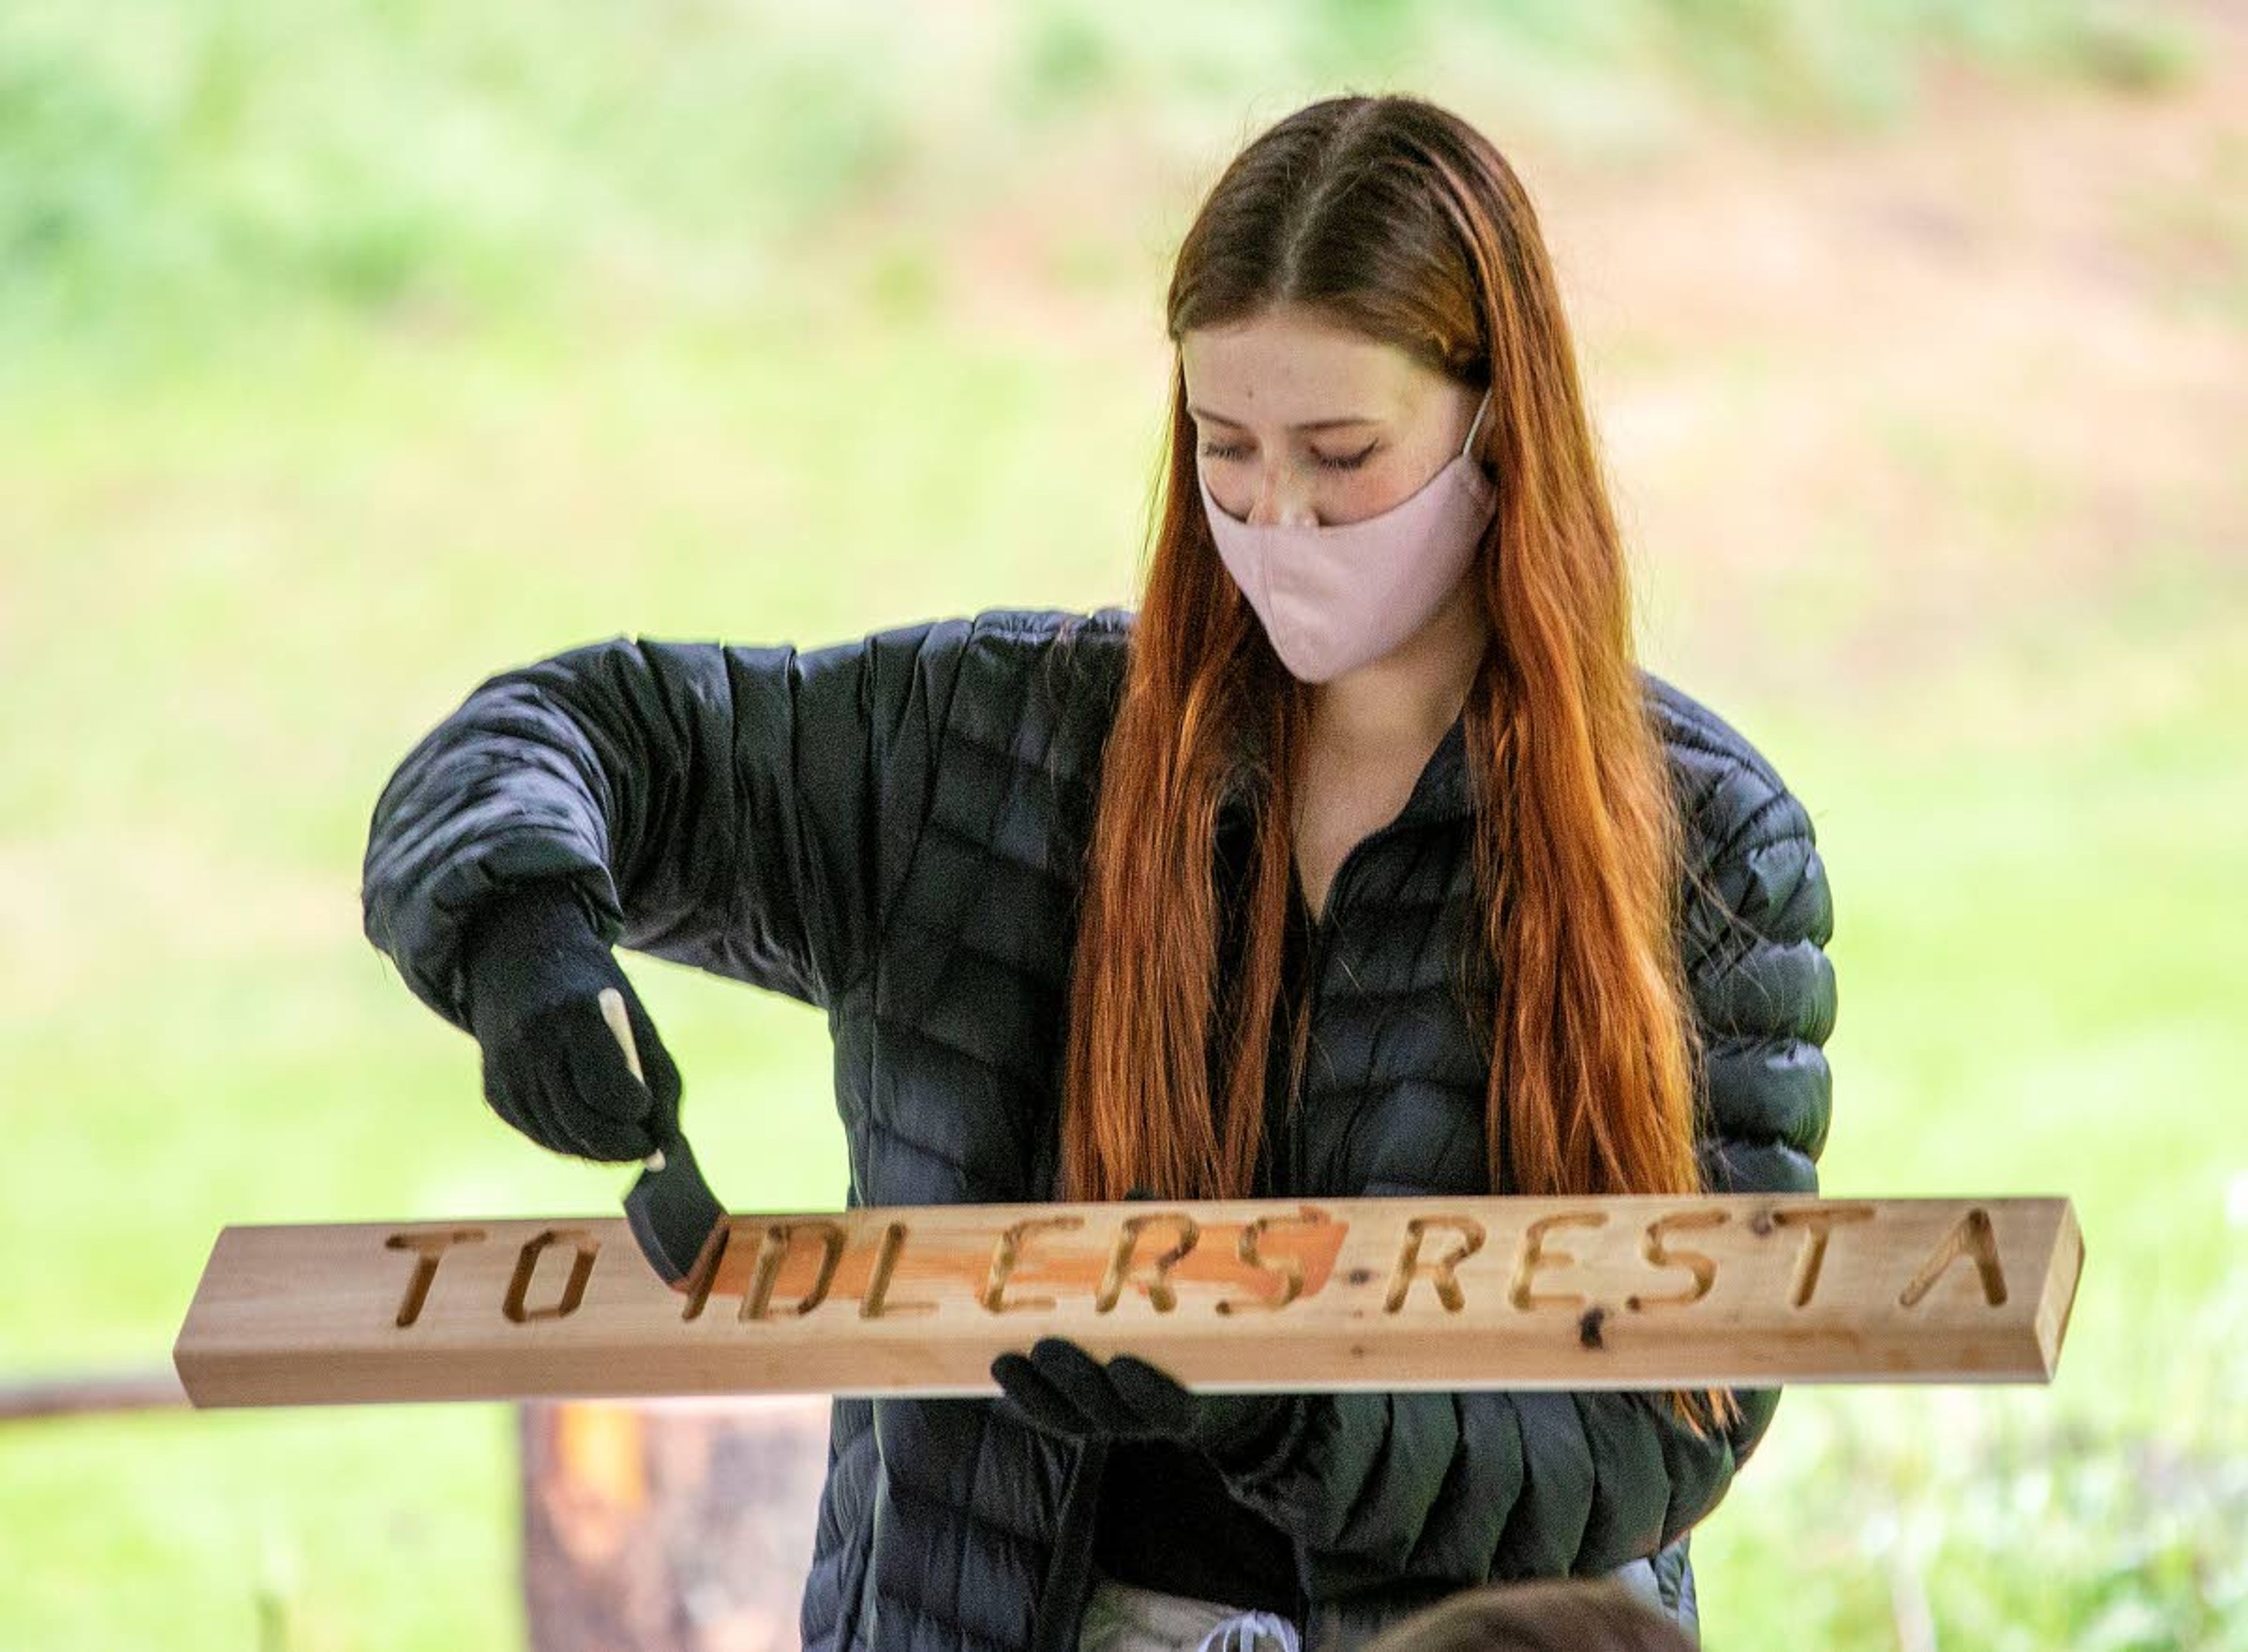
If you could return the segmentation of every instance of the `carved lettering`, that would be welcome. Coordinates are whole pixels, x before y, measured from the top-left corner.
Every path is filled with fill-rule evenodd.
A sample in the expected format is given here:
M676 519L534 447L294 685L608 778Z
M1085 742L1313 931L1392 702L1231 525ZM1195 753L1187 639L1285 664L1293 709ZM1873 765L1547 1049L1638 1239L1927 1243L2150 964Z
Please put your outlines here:
M1288 1253L1269 1261L1261 1255L1262 1237L1276 1225L1317 1226L1329 1220L1324 1214L1308 1210L1296 1217L1264 1217L1244 1224L1236 1245L1237 1256L1244 1265L1258 1272L1278 1276L1282 1283L1277 1299L1255 1296L1221 1299L1216 1305L1216 1311L1222 1315L1254 1308L1277 1310L1297 1299L1304 1288L1304 1270L1300 1258Z
M1140 1282L1156 1313L1169 1313L1176 1307L1176 1292L1169 1278L1169 1271L1194 1249L1201 1234L1198 1224L1182 1212L1161 1212L1129 1217L1121 1222L1093 1303L1096 1313L1113 1312L1134 1265L1141 1237L1151 1227L1168 1227L1174 1236L1170 1246L1155 1258L1152 1275Z
M1978 1206L1963 1216L1920 1268L1898 1299L1900 1307L1909 1309L1916 1306L1955 1260L1964 1255L1973 1257L1986 1304L1993 1307L2005 1306L2008 1291L1997 1252L1994 1228L1986 1211Z
M839 1222L825 1218L808 1218L768 1224L764 1229L750 1290L745 1292L737 1318L743 1322L771 1319L771 1300L781 1269L799 1232L817 1235L822 1245L821 1263L814 1282L786 1312L798 1317L810 1313L826 1299L845 1248L846 1233Z
M599 1241L582 1229L546 1229L520 1248L517 1261L502 1309L508 1320L519 1324L540 1320L565 1318L578 1310L600 1249ZM566 1242L574 1245L574 1257L562 1296L557 1304L536 1309L525 1308L526 1295L542 1256L551 1247Z
M1606 1212L1566 1212L1536 1220L1525 1230L1510 1290L1510 1300L1514 1309L1525 1311L1550 1306L1578 1308L1585 1306L1586 1299L1580 1293L1536 1293L1530 1287L1539 1271L1567 1267L1577 1259L1572 1253L1544 1249L1546 1234L1560 1228L1597 1229L1607 1225Z
M1458 1264L1477 1252L1484 1244L1486 1232L1481 1224L1466 1217L1443 1216L1408 1219L1384 1304L1385 1313L1401 1311L1415 1277L1429 1277L1440 1302L1447 1312L1457 1313L1464 1306L1464 1296L1454 1273ZM1423 1263L1420 1256L1424 1236L1432 1228L1448 1230L1460 1236L1458 1246L1431 1263Z
M1279 1386L1311 1392L1470 1389L1682 1394L1808 1382L2053 1381L2084 1265L2085 1242L2066 1198L1823 1198L1812 1189L1738 1194L1683 1187L1655 1196L1507 1196L1428 1189L1397 1196L1152 1198L714 1213L684 1285L643 1224L615 1217L454 1218L229 1228L220 1235L171 1354L183 1388L197 1405L826 1392L859 1395L988 1396L993 1358L1052 1333L1110 1357L1128 1349L1189 1387Z
M936 1304L923 1300L889 1302L888 1292L908 1231L902 1223L890 1222L884 1228L859 1313L865 1320L934 1312Z
M459 1228L446 1230L391 1234L386 1240L386 1248L415 1251L418 1258L394 1321L400 1328L415 1324L425 1303L443 1253L455 1244L482 1242L487 1236L483 1229Z
M1720 1209L1668 1215L1649 1224L1642 1235L1641 1251L1643 1258L1655 1268L1680 1267L1688 1271L1693 1281L1691 1287L1669 1296L1634 1295L1627 1299L1626 1308L1635 1311L1666 1306L1686 1306L1703 1299L1713 1286L1717 1268L1714 1260L1702 1252L1669 1249L1664 1242L1669 1232L1678 1230L1695 1230L1712 1229L1726 1223L1728 1214Z
M1777 1227L1796 1226L1806 1230L1806 1244L1799 1257L1791 1292L1791 1306L1800 1308L1809 1304L1820 1278L1831 1230L1836 1224L1861 1223L1872 1220L1875 1211L1869 1206L1860 1204L1775 1210L1771 1219Z
M707 1237L685 1283L686 1301L682 1313L682 1321L691 1321L701 1315L716 1281L737 1228L737 1218L724 1217L716 1224Z
M1072 1230L1082 1226L1082 1217L1031 1217L1012 1224L1002 1232L996 1242L986 1282L978 1299L986 1311L993 1313L1050 1309L1055 1306L1052 1297L1028 1297L1011 1301L1003 1299L1005 1284L1018 1265L1027 1240L1039 1231Z

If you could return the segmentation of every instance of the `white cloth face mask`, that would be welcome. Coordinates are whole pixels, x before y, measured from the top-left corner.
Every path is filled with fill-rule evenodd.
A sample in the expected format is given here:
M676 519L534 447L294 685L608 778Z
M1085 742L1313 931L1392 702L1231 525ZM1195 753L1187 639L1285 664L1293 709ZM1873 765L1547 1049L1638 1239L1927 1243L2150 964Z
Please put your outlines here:
M1306 682L1326 682L1389 653L1426 624L1463 578L1496 511L1498 489L1470 452L1491 399L1488 390L1461 450L1415 493L1382 513L1341 524L1249 524L1221 508L1196 469L1201 496L1220 557L1258 616L1281 661L1294 676Z

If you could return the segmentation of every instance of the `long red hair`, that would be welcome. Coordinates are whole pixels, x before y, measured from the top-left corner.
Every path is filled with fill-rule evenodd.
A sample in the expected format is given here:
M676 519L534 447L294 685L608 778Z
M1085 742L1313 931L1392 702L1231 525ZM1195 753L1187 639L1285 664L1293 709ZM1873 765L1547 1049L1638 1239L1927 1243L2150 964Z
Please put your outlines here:
M1471 566L1492 637L1464 706L1480 927L1459 963L1490 1061L1485 1132L1493 1190L1539 1196L1699 1192L1695 1140L1697 1042L1676 941L1683 826L1635 661L1626 563L1580 396L1573 343L1531 201L1503 154L1464 121L1415 96L1340 96L1309 105L1262 133L1225 168L1183 238L1167 298L1168 336L1250 320L1276 305L1302 305L1493 398L1477 455L1499 478L1499 508ZM1059 1163L1064 1198L1116 1199L1138 1188L1169 1198L1244 1196L1257 1161L1292 873L1292 798L1311 693L1285 670L1217 552L1198 495L1195 432L1175 353L1168 463L1095 812L1072 983ZM1237 791L1253 819L1236 979L1217 978L1221 901L1213 860L1220 803ZM1224 1096L1212 1106L1213 1049Z

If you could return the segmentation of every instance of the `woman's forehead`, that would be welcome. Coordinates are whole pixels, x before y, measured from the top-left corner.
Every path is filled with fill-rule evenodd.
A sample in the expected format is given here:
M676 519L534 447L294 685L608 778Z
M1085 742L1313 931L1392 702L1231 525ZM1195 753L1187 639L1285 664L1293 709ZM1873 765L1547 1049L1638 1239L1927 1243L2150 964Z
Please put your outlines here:
M1189 404L1200 416L1234 422L1287 428L1307 422L1353 420L1390 421L1408 415L1420 398L1412 381L1418 365L1393 346L1286 312L1271 312L1229 327L1190 329L1181 339L1181 360Z

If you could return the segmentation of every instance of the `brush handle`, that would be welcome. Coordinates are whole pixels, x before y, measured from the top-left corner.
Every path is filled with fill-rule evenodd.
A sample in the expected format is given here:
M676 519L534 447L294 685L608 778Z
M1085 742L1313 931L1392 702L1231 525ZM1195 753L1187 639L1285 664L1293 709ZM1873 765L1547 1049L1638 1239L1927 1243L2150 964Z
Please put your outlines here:
M622 996L619 990L610 987L600 990L597 1000L603 1018L621 1045L627 1066L634 1077L645 1085L646 1081ZM661 1148L647 1157L645 1167L648 1171L660 1172L664 1169L665 1160Z

